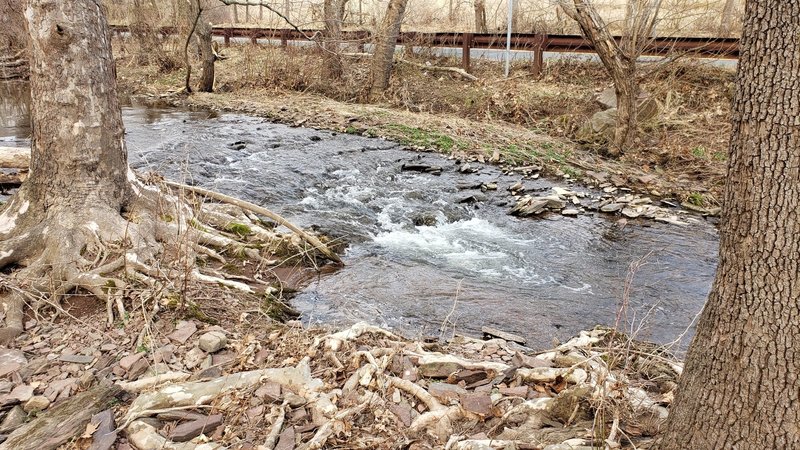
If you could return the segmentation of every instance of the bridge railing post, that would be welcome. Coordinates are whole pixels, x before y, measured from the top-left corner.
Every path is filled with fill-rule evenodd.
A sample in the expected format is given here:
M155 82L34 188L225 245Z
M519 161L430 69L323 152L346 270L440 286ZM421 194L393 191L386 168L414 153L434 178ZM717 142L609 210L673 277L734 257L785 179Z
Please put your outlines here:
M532 70L532 74L537 77L541 75L544 65L543 57L544 49L544 44L547 38L547 34L537 34L534 43L533 54Z
M462 36L462 67L465 71L469 72L471 64L471 50L474 34L472 33L464 33Z
M288 45L289 30L287 29L281 29L280 34L281 44L280 44L282 48L286 48Z

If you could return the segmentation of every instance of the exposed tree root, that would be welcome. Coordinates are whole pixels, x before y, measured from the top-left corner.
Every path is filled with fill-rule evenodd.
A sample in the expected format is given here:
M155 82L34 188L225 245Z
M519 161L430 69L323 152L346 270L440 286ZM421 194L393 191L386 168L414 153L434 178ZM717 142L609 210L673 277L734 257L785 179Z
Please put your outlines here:
M50 293L46 303L58 308L63 297L75 291L91 293L106 305L108 324L128 318L124 300L134 284L178 290L180 284L188 281L215 285L251 294L256 293L251 284L236 280L212 269L203 269L196 264L197 257L203 257L226 265L229 258L245 258L261 265L274 263L262 255L257 247L283 238L251 222L241 207L266 215L296 232L329 258L340 263L339 258L314 236L309 235L279 216L265 213L262 208L232 199L238 212L230 213L200 206L193 211L185 200L155 186L143 184L129 171L128 179L135 197L123 213L88 199L83 207L72 205L55 205L47 209L33 207L27 199L24 185L0 213L0 269L14 268L6 281L18 289L0 286L0 306L5 316L5 328L0 329L0 343L15 338L23 328L23 307L27 301L24 292L29 291ZM216 199L231 200L228 196L169 183L182 189L188 189ZM255 246L251 240L252 236L269 239ZM231 227L231 223L248 222L238 227ZM211 218L210 223L201 222L199 218ZM33 306L37 310L42 302L37 300Z

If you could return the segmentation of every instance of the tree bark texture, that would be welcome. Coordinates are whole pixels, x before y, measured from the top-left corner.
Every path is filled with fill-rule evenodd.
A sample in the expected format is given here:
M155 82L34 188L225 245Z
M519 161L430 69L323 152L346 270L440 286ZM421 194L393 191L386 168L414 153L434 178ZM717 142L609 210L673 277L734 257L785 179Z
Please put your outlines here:
M478 33L486 33L488 32L486 15L485 0L474 0L475 26L475 31Z
M24 18L22 12L24 0L0 0L0 50L9 54L14 54L25 46L24 36L25 32Z
M201 92L213 92L214 87L216 54L213 50L212 43L212 28L201 0L192 0L191 5L191 20L197 19L195 34L201 59L202 69L201 74L197 90Z
M341 78L343 71L342 57L340 51L340 44L342 40L341 26L342 24L342 15L344 4L344 0L324 0L323 9L324 22L323 45L323 77L327 79L337 79Z
M382 23L376 36L375 49L370 74L370 97L374 99L378 97L388 88L392 70L395 50L407 4L407 0L390 0Z
M54 203L77 207L85 203L99 203L120 210L131 194L127 176L127 156L124 144L124 132L116 90L116 79L107 24L97 2L86 0L66 1L50 0L30 0L26 12L30 37L31 69L30 85L33 93L31 101L32 127L32 149L31 176L26 184L27 200L34 206L48 211Z
M697 327L697 333L689 349L684 372L660 449L800 449L800 295L800 93L800 0L754 0L747 1L736 94L734 99L727 183L725 187L718 270L710 295Z

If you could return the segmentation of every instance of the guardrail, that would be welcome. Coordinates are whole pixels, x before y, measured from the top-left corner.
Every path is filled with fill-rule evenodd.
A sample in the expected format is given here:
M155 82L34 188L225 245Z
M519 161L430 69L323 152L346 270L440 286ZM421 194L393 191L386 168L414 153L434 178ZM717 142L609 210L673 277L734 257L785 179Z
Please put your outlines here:
M470 70L470 49L504 50L506 46L506 33L410 32L401 32L397 44L407 45L454 48L462 48L462 67L466 70ZM659 37L650 40L642 55L653 56L662 56L675 53L689 53L695 56L731 59L739 59L739 38ZM511 49L515 51L528 51L534 54L532 61L532 70L536 75L543 69L543 52L563 52L596 53L590 41L579 35L553 35L529 33L511 33ZM280 40L282 46L287 46L289 41L306 41L320 36L321 30L296 30L292 29L216 26L211 30L214 36L223 37L225 45L230 45L231 38L247 38L255 45L259 39ZM361 47L371 41L371 32L363 30L342 32L341 41L357 43ZM114 32L129 32L129 27L116 25L111 27ZM175 27L166 27L161 29L164 35L176 33Z

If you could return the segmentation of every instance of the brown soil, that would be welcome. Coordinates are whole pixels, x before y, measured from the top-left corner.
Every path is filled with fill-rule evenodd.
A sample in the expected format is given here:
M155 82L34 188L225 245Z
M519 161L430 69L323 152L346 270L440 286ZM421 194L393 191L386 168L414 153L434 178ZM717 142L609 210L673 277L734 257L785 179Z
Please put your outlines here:
M424 71L399 63L390 88L380 105L365 103L366 61L351 59L341 81L322 80L319 73L320 55L309 49L235 46L224 50L229 59L217 63L216 94L179 95L184 72L159 73L156 68L139 66L129 57L134 51L129 43L119 46L118 73L122 91L132 96L182 106L241 112L261 116L283 123L393 139L419 150L434 150L489 161L495 154L506 166L540 164L548 175L582 180L592 185L602 178L657 197L671 197L705 206L718 205L727 157L728 123L733 72L689 62L677 62L651 74L642 85L660 103L662 112L656 120L642 124L636 147L617 160L605 157L603 145L583 145L574 139L578 128L600 108L594 97L610 84L600 64L563 61L549 64L540 79L530 77L524 64L515 66L512 77L506 80L498 63L475 60L472 71L480 80L471 83L456 76ZM439 65L456 65L458 61L432 57L423 53L402 57Z

